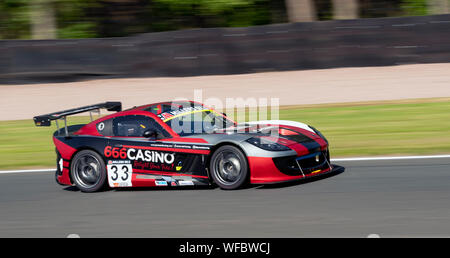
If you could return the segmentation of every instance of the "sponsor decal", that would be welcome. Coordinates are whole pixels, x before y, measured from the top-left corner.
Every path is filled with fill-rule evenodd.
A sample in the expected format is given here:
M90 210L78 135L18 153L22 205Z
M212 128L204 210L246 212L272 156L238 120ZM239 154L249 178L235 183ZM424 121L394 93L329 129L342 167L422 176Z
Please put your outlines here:
M192 181L178 181L178 184L181 186L193 186L194 184L194 182Z
M169 148L173 148L173 145L169 144L150 144L151 147L156 147Z
M166 181L164 181L156 180L155 183L156 186L167 186L168 185Z
M170 153L148 150L129 148L130 149L124 148L107 146L104 150L104 155L108 158L110 157L114 158L127 159L134 161L140 161L154 163L161 163L171 165L175 160L175 153Z
M99 123L97 127L99 131L103 131L105 127L105 125L102 121L101 123Z
M169 113L161 113L163 114L159 114L158 117L162 119L163 121L168 119L174 116L175 115L173 115Z
M209 110L209 109L202 106L196 106L194 107L188 107L170 111L159 114L158 116L161 120L165 121L170 119L174 117L179 115L188 114L196 111Z
M165 148L184 149L189 149L206 150L210 150L210 148L209 146L201 145L183 144L175 144L157 143L150 143L149 146L152 147ZM111 150L112 149L108 150L111 151ZM112 148L111 146L110 148ZM120 149L119 147L118 149Z
M176 171L180 171L182 168L182 161L179 161L176 167Z
M174 164L169 165L163 164L147 163L149 162L134 161L133 163L133 167L137 168L135 169L149 170L168 171L173 171Z
M208 150L211 148L207 146L196 145L193 145L192 147L193 149Z
M148 150L134 149L128 149L127 151L127 155L128 159L133 160L143 161L155 163L160 163L171 164L175 161L175 157L174 153L166 153L155 151Z
M192 149L190 148L193 146L189 145L182 145L176 144L175 143L174 148Z

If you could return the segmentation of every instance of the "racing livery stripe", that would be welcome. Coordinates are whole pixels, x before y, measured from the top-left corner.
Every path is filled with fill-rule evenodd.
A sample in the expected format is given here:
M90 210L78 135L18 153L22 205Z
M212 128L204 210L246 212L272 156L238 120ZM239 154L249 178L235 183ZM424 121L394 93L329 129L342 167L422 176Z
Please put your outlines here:
M205 139L201 138L188 138L176 137L178 138L173 138L161 139L156 142L171 142L175 143L179 142L190 143L208 143Z
M152 143L148 144L151 145L148 147L159 147L166 148L185 149L204 150L210 150L210 147L213 145L200 145L192 144L181 142L173 142L161 143L155 142L157 143Z
M76 150L76 149L68 145L55 137L53 137L53 141L56 147L62 158L66 160L70 160L74 152L75 154Z
M300 156L304 155L309 153L309 150L303 145L299 143L295 143L297 144L289 145L290 146L288 147L295 151L296 151L297 155Z
M178 148L174 148L156 147L139 146L123 145L121 146L124 148L145 149L146 150L155 150L173 152L180 152L198 154L202 154L207 155L211 152L208 150L192 149Z
M300 142L299 144L303 145L305 147L309 150L310 153L317 152L318 148L320 151L321 146L320 145L317 141L313 140L312 141L304 142Z
M190 174L186 174L170 172L155 171L139 169L134 169L133 167L133 173L140 174L152 174L159 175L176 176L186 176L196 178L208 178L208 176L194 175Z
M160 115L157 115L164 121L162 122L167 122L175 118L183 116L190 114L192 114L201 112L210 111L210 112L213 110L203 109L201 110L197 110L189 112L177 114L178 115L174 115L167 118L164 117L164 113Z
M315 152L323 146L327 145L325 141L320 137L314 133L311 132L307 130L300 128L293 128L291 129L311 139L310 141L304 142L300 142L298 143L304 146L304 147L308 149L310 153Z
M66 185L71 185L72 183L69 176L69 168L63 168L62 173L62 175L59 175L57 176L59 183Z

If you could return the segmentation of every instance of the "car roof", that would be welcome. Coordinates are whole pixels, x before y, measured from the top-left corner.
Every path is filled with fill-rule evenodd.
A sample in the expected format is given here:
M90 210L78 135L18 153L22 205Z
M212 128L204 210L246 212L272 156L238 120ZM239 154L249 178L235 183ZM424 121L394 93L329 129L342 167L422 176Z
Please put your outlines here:
M133 108L130 110L140 110L145 111L158 115L162 113L178 110L182 108L195 107L201 107L205 106L201 103L193 101L168 101L164 102L161 102L139 106Z

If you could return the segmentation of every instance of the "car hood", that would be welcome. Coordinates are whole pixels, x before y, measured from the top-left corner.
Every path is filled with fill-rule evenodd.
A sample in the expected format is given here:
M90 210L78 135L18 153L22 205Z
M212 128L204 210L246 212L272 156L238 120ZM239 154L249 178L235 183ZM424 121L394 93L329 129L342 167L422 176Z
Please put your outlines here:
M259 121L243 123L225 129L219 130L211 134L200 134L189 136L193 138L202 138L206 140L211 144L217 144L221 142L234 142L238 144L252 137L265 137L278 143L297 151L298 154L315 152L326 149L328 145L325 139L315 133L313 129L306 124L293 121L277 120L268 120L264 121Z
M271 126L275 125L282 126L295 127L312 132L313 134L314 132L314 130L312 128L305 124L300 122L285 120L265 120L261 121L254 121L246 123L243 124L252 125L262 125Z

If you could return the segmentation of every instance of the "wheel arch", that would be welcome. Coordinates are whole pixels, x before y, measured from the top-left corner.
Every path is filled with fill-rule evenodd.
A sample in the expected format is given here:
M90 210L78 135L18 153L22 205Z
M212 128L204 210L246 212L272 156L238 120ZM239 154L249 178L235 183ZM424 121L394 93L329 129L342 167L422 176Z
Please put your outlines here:
M74 184L71 171L72 167L72 162L74 157L80 152L85 150L89 150L97 153L102 159L105 164L106 164L106 160L103 154L94 148L89 146L81 146L83 147L79 147L72 155L69 161L69 173L68 173L71 184Z
M208 177L211 182L212 178L209 171L211 159L216 150L223 146L230 145L239 149L243 154L247 160L247 169L249 173L248 174L248 178L250 178L251 173L249 163L248 156L246 152L243 147L236 143L231 141L224 141L215 145L210 149L210 153L208 154L206 159L205 166L207 170L208 174Z

